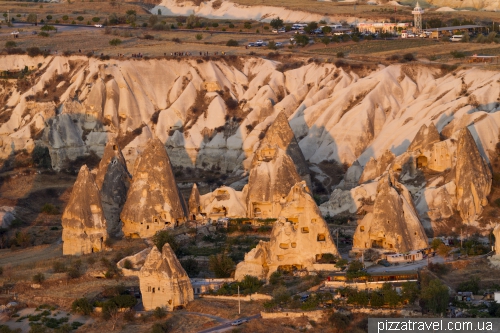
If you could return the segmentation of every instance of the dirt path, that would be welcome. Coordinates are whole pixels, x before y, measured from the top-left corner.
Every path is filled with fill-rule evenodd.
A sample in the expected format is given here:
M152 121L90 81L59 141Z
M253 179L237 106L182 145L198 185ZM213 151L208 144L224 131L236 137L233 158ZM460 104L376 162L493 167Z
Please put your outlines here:
M57 242L49 245L42 245L14 251L7 249L0 250L0 266L3 266L7 264L11 264L13 266L18 266L22 265L29 264L50 259L60 257L62 256L62 243Z

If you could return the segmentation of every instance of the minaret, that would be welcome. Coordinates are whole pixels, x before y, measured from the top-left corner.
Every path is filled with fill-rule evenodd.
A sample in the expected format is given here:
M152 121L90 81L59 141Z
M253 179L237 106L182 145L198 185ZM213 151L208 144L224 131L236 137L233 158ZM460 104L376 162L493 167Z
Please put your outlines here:
M424 11L420 6L418 2L418 0L416 6L413 10L412 13L414 16L414 27L415 33L419 33L422 32L422 15Z

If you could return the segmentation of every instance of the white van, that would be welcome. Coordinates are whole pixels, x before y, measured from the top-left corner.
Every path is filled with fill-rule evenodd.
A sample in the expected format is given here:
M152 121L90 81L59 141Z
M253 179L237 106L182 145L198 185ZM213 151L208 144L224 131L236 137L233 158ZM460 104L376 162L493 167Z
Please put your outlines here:
M463 36L461 35L453 35L449 40L452 42L458 42L462 41Z

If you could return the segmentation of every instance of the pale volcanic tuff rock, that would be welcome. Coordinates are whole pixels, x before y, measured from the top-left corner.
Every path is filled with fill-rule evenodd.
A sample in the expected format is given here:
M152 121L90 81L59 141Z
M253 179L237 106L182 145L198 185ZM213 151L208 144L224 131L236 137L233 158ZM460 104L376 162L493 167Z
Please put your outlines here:
M411 151L415 151L419 149L422 150L427 150L431 149L431 145L435 143L440 141L440 135L434 123L430 123L428 127L425 123L421 128L420 128L407 150L411 152Z
M296 167L297 172L301 177L301 178L307 182L309 187L311 183L309 169L307 163L290 126L286 115L284 111L283 111L278 114L273 123L269 126L263 139L259 145L263 147L267 145L276 145L290 156Z
M412 199L410 194L406 187L392 179L392 176L387 175L379 179L376 199L374 204L373 213L369 213L359 222L353 238L353 248L364 249L375 247L379 248L390 249L401 253L413 250L422 249L428 247L428 243L426 234L413 205Z
M248 217L265 218L276 218L281 206L290 190L294 185L302 180L298 173L291 157L277 145L270 144L266 144L260 146L254 156L249 174L247 201Z
M321 214L304 181L293 186L285 198L282 209L279 214L278 221L274 223L269 242L261 242L245 256L245 260L237 265L234 279L241 280L246 275L252 275L261 278L267 278L280 267L304 269L311 271L315 270L314 265L323 254L330 253L334 255L339 255L338 251L329 232L328 227Z
M126 166L126 162L120 149L115 139L111 138L106 145L103 156L98 166L96 177L96 182L101 192L101 198L108 229L109 236L119 237L123 235L122 230L122 224L120 220L120 214L126 201L128 189L130 185L131 178Z
M188 202L189 214L189 219L194 220L196 220L201 211L201 205L200 194L198 189L196 183L194 183L192 188Z
M108 238L106 222L101 201L100 193L92 175L85 164L80 170L69 200L62 217L62 222L63 232L62 236L63 244L63 255L81 255L101 251L104 247L104 242Z
M147 147L142 154L138 158L135 165L134 174L124 207L120 216L123 223L123 231L126 237L133 235L145 238L153 236L156 232L165 228L172 228L186 221L187 211L185 202L181 195L177 186L168 155L162 143L157 139L151 139L148 144Z
M391 151L387 150L377 159L371 158L366 165L361 176L359 180L359 184L361 184L374 179L378 177L384 173L387 169L390 164L394 161L395 155Z
M193 289L189 278L187 274L167 242L163 247L161 253L155 246L151 249L139 274L140 288L142 296L142 302L146 311L153 310L157 307L162 307L167 309L167 311L173 311L176 306L184 306L194 299Z
M237 191L230 187L226 186L222 186L214 191L201 196L200 202L201 202L202 211L206 216L215 220L220 217L227 217L238 218L246 216L245 191Z
M486 162L481 155L475 142L468 128L464 128L459 133L457 145L457 160L455 168L455 181L457 189L457 208L463 220L467 222L473 222L481 214L483 207L487 205L487 197L490 193L492 181L492 174L490 169Z

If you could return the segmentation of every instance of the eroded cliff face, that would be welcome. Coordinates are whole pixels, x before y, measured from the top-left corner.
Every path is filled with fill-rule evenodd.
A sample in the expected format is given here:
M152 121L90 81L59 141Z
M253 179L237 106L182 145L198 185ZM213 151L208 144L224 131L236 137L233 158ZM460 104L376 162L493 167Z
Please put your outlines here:
M351 166L336 194L348 211L369 210L371 190L362 204L349 202L348 191L373 181L392 169L414 197L419 215L428 230L460 210L461 219L477 218L489 188L487 180L478 179L478 188L471 189L479 173L488 178L487 168L482 167L467 180L466 163L480 163L477 155L456 154L460 130L468 127L480 156L488 163L488 154L494 150L500 133L499 72L465 68L448 75L435 67L407 64L352 71L348 66L309 63L293 70L279 71L279 62L256 58L227 57L219 60L198 62L194 60L103 61L84 57L63 57L31 58L23 56L5 56L0 63L0 70L31 68L32 88L14 83L0 87L0 98L5 101L0 126L0 158L6 158L23 149L30 151L37 145L48 146L54 169L61 169L77 158L94 152L101 157L112 136L118 142L129 170L133 175L135 161L147 147L150 139L157 137L166 148L174 166L217 170L221 173L244 176L252 169L256 150L274 143L297 169L300 178L306 173L304 159L330 193L337 185L317 165L322 162L334 160ZM336 202L330 200L329 214L337 213ZM430 177L431 172L441 173L442 179ZM360 198L362 190L351 193ZM447 209L439 209L444 199Z
M457 209L460 213L460 215L464 221L471 222L475 221L482 211L484 206L488 204L487 197L491 191L492 177L490 168L479 152L479 151L469 130L466 127L459 132L457 147L457 160L455 170L455 181L457 188Z
M114 237L120 237L123 235L122 230L122 224L120 219L120 215L126 200L128 189L130 186L131 177L127 169L126 162L116 140L113 137L106 145L103 156L99 164L96 175L96 182L101 192L101 200L105 217L107 222L108 234Z
M101 157L109 137L117 137L130 170L136 158L145 149L147 141L155 135L164 143L175 166L207 168L217 167L224 173L247 171L263 134L275 119L284 124L281 118L287 118L306 161L313 164L334 159L350 165L357 161L364 167L372 157L377 160L388 150L397 156L405 151L421 127L432 119L439 132L454 132L474 122L476 142L480 142L484 153L494 148L499 131L496 98L500 91L497 83L500 73L472 69L459 71L453 75L441 75L440 70L419 65L395 65L357 74L347 67L339 68L332 64L307 64L296 69L280 72L277 62L254 58L229 58L199 63L194 60L103 61L85 56L33 58L22 56L3 56L0 70L33 68L33 86L28 89L13 84L0 88L0 96L4 101L5 122L0 125L1 157L6 157L14 150L31 149L37 144L49 146L54 168L59 169L72 161L93 151ZM300 155L289 152L302 175L303 164ZM46 96L46 86L55 87ZM467 94L463 92L462 86L467 86Z

